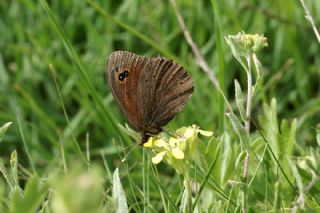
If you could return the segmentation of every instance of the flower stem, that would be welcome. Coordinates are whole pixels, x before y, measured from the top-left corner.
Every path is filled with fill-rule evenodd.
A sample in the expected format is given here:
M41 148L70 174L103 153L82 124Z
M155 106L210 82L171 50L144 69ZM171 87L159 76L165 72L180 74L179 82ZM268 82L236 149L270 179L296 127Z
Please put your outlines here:
M247 92L246 115L245 127L248 133L250 132L250 125L251 115L252 97L252 80L251 63L251 56L247 58L248 67L249 69L247 73L247 87L248 85Z
M188 203L187 201L187 212L191 213L193 212L192 207L192 198L191 183L189 177L185 177L184 182L185 189L186 189Z
M251 59L251 55L245 59L247 59L248 68L247 75L247 87L248 85L247 92L247 96L246 111L245 128L249 135L250 131L251 109L252 103L252 82ZM242 191L242 211L245 213L247 212L247 185L248 179L249 163L249 159L250 159L248 150L246 150L246 155L244 160L243 173L242 180L244 184Z

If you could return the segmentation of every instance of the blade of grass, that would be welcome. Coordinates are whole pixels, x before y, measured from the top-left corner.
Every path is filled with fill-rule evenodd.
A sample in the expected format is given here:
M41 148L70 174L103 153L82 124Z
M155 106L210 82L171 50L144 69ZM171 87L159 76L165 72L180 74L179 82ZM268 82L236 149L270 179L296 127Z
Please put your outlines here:
M267 140L253 119L251 119L251 120L257 129L259 133L262 137L271 155L276 162L276 163L279 168L281 172L284 176L286 180L292 189L296 194L297 196L298 192L297 191L289 179L287 175L283 169L277 158L272 149Z
M41 108L35 101L30 94L23 89L20 85L16 84L17 85L14 85L15 90L19 92L22 96L28 103L33 112L34 112L38 115L40 120L48 125L51 129L55 131L58 129L56 125L50 118Z
M64 174L67 175L68 170L67 165L65 158L65 153L63 144L62 140L61 135L62 134L58 133L59 137L59 141L60 149L62 160L64 170Z
M27 144L23 130L22 124L20 119L20 115L17 114L16 119L17 117L17 122L21 137L22 141L27 157L32 169L33 173L37 174L36 170L35 169L34 162L32 160L30 152L28 147Z
M216 33L215 33L217 45L218 57L218 65L219 69L218 76L218 80L222 91L225 93L225 73L224 56L225 54L223 50L223 40L224 42L220 18L219 9L216 0L211 0L212 10L213 8L214 14L214 21L215 29ZM219 122L220 132L224 132L225 117L224 115L225 109L225 105L223 96L220 93L219 98Z
M138 204L138 200L137 196L140 195L135 192L139 191L134 189L138 187L136 184L135 184L133 179L132 179L128 163L127 162L128 155L131 153L133 148L131 148L127 154L125 151L125 149L123 149L124 156L121 155L121 151L118 148L118 146L115 146L117 150L119 157L121 160L123 166L126 170L127 175L126 175L128 179L130 187L130 189L134 198L133 198L135 203ZM142 212L141 211L140 205L131 205L133 206L131 207L136 206L135 210L138 212ZM123 144L121 142L121 144L123 148ZM143 199L142 197L141 199ZM113 142L114 144L114 141Z
M169 212L168 207L169 207L169 203L166 203L165 198L165 196L160 187L157 187L159 191L161 199L162 205L164 209L164 212L167 213ZM159 173L157 168L156 166L152 166L151 164L151 169L155 176L158 177L159 177ZM175 206L178 206L178 204L176 201ZM181 195L181 193L178 197L178 201L179 199Z
M93 1L91 0L87 0L87 3L91 6L98 12L105 17L130 33L134 35L138 38L158 51L163 55L173 60L186 67L186 64L182 62L182 61L169 51L163 48L162 48L161 44L158 43L154 41L127 24L115 18L105 10L99 5Z
M67 38L63 32L54 15L52 11L45 0L39 0L42 6L49 18L51 24L63 43L71 59L75 64L77 68L78 73L82 79L85 87L93 98L95 104L98 110L98 112L101 117L110 128L111 131L117 133L122 136L126 143L130 145L130 141L127 135L123 134L120 130L116 123L116 121L112 114L107 110L103 103L102 99L97 92L93 84L88 75L88 73L78 55Z
M264 156L268 147L267 146L266 144L260 160L256 169L251 179L248 184L247 188L249 189L256 176L258 172L258 168L259 169L261 164L262 164Z
M197 194L194 202L192 208L193 210L196 206L196 205L198 202L201 194L204 189L204 188L207 183L222 197L226 200L230 200L229 201L232 205L236 206L235 202L232 202L234 201L228 199L228 197L225 193L223 189L219 187L219 185L215 182L213 183L217 186L216 187L211 183L209 183L210 177L212 172L214 168L215 162L215 160L213 160L206 175L205 176L199 172L197 173L201 178L202 176L203 180L201 183L200 188Z
M192 50L196 58L196 61L199 66L207 75L209 79L218 91L223 98L226 104L229 111L233 112L232 108L222 89L221 88L219 83L213 71L209 66L205 60L198 47L193 40L190 33L187 28L184 20L181 14L177 5L176 0L170 0L171 3L175 11L180 27L182 30L185 38L188 44Z
M152 171L153 174L150 175L151 179L152 182L157 186L159 190L163 195L169 202L171 205L175 210L177 212L179 211L177 205L176 207L175 202L168 193L165 188L166 187L163 187L158 179L157 178L159 177L156 177L156 173L155 173L154 169L152 169L153 173ZM147 172L149 172L148 169Z
M53 78L58 95L61 107L63 111L64 116L68 126L71 130L71 134L72 140L76 149L78 152L80 156L84 161L84 162L88 163L87 159L86 158L81 150L81 149L77 140L74 134L73 135L73 130L67 113L63 100L62 96L57 80L56 75L56 71L53 65L51 64L49 64L49 69Z

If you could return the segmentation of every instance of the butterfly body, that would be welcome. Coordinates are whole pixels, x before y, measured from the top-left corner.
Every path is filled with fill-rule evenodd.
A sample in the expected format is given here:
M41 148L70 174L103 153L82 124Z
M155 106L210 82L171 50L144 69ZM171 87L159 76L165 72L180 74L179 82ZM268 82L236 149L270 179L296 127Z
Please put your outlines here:
M171 60L160 57L150 58L144 57L125 51L115 51L109 56L107 64L107 73L108 83L115 98L128 121L134 128L140 132L141 136L141 144L145 143L151 135L155 135L162 131L161 127L168 123L178 113L182 110L191 97L194 89L192 80L190 76L183 68L182 66Z

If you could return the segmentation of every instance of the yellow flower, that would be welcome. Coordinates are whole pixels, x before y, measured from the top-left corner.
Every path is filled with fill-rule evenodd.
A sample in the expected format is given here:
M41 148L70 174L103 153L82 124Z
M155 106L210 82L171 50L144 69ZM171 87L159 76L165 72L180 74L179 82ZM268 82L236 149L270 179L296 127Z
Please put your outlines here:
M199 129L199 127L195 125L190 126L192 127L183 127L177 130L176 133L179 135L181 135L187 139L189 139L193 137L196 137L198 134L199 133L204 136L209 137L213 135L213 132L203 130Z
M152 158L152 162L153 164L157 164L161 162L163 158L166 153L166 151L163 151L159 153Z
M174 138L173 136L168 139L162 138L157 139L154 137L150 137L148 141L143 146L147 148L151 148L156 155L152 159L152 163L156 164L160 163L165 157L171 165L175 160L181 160L185 158L185 153L188 143L192 143L192 141L196 138L198 134L209 137L213 134L212 132L201 130L197 125L193 125L189 127L182 127L176 131L176 135Z
M182 150L181 150L179 146L185 139L179 139L172 137L170 138L168 142L162 139L156 139L156 141L154 137L151 137L148 141L148 142L144 144L144 147L148 147L153 149L157 154L152 158L152 162L155 164L157 164L161 162L166 155L168 156L172 156L176 159L182 159L184 158L184 154Z

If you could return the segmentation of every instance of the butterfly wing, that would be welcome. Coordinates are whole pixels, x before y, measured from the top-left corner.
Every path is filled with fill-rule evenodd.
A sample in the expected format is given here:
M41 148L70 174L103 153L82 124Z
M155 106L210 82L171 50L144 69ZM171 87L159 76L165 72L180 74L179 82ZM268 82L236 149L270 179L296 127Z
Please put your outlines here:
M137 55L129 52L123 51L115 51L109 56L107 64L107 73L108 83L111 90L122 111L125 115L131 125L137 130L142 131L142 125L141 120L143 120L142 111L138 104L137 94L138 92L137 88L139 79L140 71L144 69L145 66L150 59L143 57Z
M194 89L192 80L182 66L171 60L159 57L153 58L145 58L129 52L123 51L115 51L109 57L107 65L107 71L108 83L115 98L129 122L133 127L142 133L142 143L146 141L149 135L157 134L161 131L161 127L168 123L178 113L182 110L191 97Z
M171 60L159 57L155 58L152 58L141 73L137 89L138 90L137 97L142 102L137 105L146 105L148 106L143 114L145 117L144 132L147 133L154 134L161 131L161 127L168 123L177 114L182 110L191 97L194 89L193 82L190 76L183 68L182 66Z

